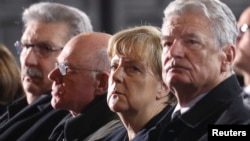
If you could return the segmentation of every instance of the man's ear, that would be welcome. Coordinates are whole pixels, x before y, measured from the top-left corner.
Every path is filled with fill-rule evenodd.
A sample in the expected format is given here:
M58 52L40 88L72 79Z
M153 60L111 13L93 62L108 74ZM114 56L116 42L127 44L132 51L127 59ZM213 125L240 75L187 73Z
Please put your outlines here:
M101 95L107 92L108 89L108 85L109 73L105 71L101 71L103 72L98 72L96 75L96 79L97 83L96 81L97 85L96 83L95 93L96 97L97 95Z
M225 56L222 63L222 72L227 71L232 67L232 64L234 60L236 52L235 46L231 45L227 45L229 46L225 46L223 49L224 55Z

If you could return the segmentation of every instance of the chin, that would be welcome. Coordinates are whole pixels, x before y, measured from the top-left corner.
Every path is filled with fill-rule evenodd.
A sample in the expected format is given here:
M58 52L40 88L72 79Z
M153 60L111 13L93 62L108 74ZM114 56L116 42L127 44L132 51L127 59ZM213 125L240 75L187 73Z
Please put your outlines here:
M112 111L118 113L123 113L125 111L129 110L129 107L123 104L114 104L116 105L109 106L111 110Z
M53 98L52 97L51 104L54 109L61 109L62 108L62 104L59 99Z
M111 111L116 112L119 110L119 107L117 106L118 105L111 102L109 102L108 105Z

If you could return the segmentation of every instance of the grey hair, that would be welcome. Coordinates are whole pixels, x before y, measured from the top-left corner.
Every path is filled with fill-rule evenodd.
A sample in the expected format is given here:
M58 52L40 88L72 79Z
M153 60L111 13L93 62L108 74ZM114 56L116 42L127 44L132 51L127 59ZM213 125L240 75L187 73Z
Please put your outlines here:
M207 17L210 21L210 28L214 37L215 41L215 44L217 48L221 48L226 45L235 45L237 36L238 34L237 22L235 17L233 13L229 7L225 4L218 0L175 0L169 4L164 11L164 16L163 23L169 16L174 15L180 15L186 12L194 13L192 12L194 12L202 14Z
M69 39L80 33L85 32L92 32L93 30L91 22L89 18L85 13L80 10L76 8L61 4L57 3L47 2L39 2L41 3L36 3L25 9L23 13L22 14L22 20L24 24L24 28L26 28L28 23L31 21L36 21L50 23L62 22L65 23L69 26L69 30L70 32L68 37Z

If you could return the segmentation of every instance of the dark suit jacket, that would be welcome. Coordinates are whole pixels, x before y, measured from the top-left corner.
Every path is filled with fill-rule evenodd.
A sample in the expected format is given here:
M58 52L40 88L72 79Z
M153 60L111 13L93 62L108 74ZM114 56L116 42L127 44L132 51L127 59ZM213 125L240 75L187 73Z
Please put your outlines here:
M161 120L165 113L169 110L171 106L166 106L163 110L150 120L137 134L134 139L130 140L131 141L149 141L151 138L154 139L159 136L155 136L155 134L152 134L156 128L157 123L161 122ZM128 141L127 132L126 128L123 126L122 126L111 134L111 135L107 137L104 141ZM153 139L152 141L154 141Z
M86 138L93 138L93 136L98 134L94 134L97 130L109 123L109 122L113 120L117 120L118 117L117 117L116 113L112 112L109 108L106 101L106 95L101 95L103 96L98 97L93 101L79 114L75 117L74 117L70 114L61 121L53 131L49 139L49 140L56 141L62 141L63 139L66 141L81 141L85 139ZM103 135L108 134L113 131L107 130L102 133ZM96 138L99 138L99 134L98 137Z
M217 125L220 124L249 124L250 115L250 111L246 108L244 106L241 96L241 92L242 90L235 76L233 75L217 86L213 89L198 102L188 111L182 115L176 120L170 122L171 116L173 109L166 113L165 118L165 125L161 124L159 125L159 129L162 130L159 137L158 141L190 141L207 140L207 133L208 125L211 124ZM163 129L160 128L163 127Z
M14 116L20 111L28 105L26 98L26 96L24 96L14 101L10 104L6 106L6 111L1 115L0 120L0 127L1 127Z
M51 95L42 95L42 96L31 104L25 107L20 111L18 112L0 127L0 140L3 141L15 141L23 135L24 135L28 138L24 141L29 141L30 137L30 141L34 141L33 137L37 137L45 135L49 136L48 135L52 130L57 123L69 112L65 111L55 110L50 106ZM32 126L33 128L32 132L27 132ZM38 139L40 138L35 138L36 141L40 140ZM36 128L33 126L38 126Z
M1 117L2 113L3 115L6 110L6 108L7 106L3 104L0 104L0 115Z

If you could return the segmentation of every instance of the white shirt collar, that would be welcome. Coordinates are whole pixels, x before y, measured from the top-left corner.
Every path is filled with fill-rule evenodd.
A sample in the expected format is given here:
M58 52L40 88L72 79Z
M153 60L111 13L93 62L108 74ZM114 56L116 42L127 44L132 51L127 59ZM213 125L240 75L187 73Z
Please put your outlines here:
M244 87L244 92L247 92L245 93L250 94L250 85Z
M188 103L182 107L181 107L179 103L177 103L177 104L173 112L173 113L179 110L180 110L181 115L182 114L186 112L192 107L201 99L208 93L203 93L205 94L202 94L198 96Z

